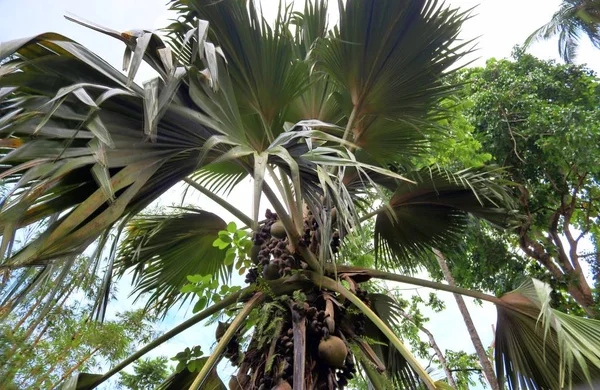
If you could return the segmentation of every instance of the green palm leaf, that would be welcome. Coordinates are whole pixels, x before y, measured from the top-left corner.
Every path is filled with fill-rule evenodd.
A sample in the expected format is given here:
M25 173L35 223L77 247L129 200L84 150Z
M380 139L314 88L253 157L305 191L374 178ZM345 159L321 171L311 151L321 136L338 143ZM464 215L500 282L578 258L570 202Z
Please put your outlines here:
M410 366L406 360L381 332L371 323L367 319L366 335L378 343L370 345L385 366L387 375L391 380L395 387L405 389L418 389L422 384L422 382L417 374ZM400 323L400 315L401 309L394 299L384 294L369 294L368 299L370 300L373 311L392 329Z
M230 271L224 264L226 251L212 246L213 242L218 236L218 232L227 228L226 222L213 213L192 209L172 215L142 215L131 220L126 227L126 234L121 244L115 263L116 276L122 276L129 271L133 272L134 293L138 295L148 293L146 300L147 307L153 307L159 312L165 312L181 299L185 302L186 296L179 291L188 282L187 275L211 275L226 280Z
M550 286L532 278L522 284L518 289L505 295L500 299L510 307L497 305L498 317L495 346L496 368L500 384L506 381L510 389L533 388L546 388L551 389L570 388L574 385L587 384L600 379L600 321L568 315L550 307Z
M596 1L566 0L562 2L558 11L554 13L550 21L533 32L526 40L524 44L525 48L529 47L532 43L540 39L546 40L558 35L558 47L560 56L566 63L572 63L576 56L576 52L582 35L587 36L591 42L596 48L600 48L600 6Z
M300 94L308 85L308 65L303 61L295 60L296 43L289 29L291 16L289 7L284 8L280 5L277 19L272 27L262 17L253 2L240 1L178 0L171 3L172 8L185 18L193 17L208 21L210 27L209 36L213 42L218 42L226 57L234 91L241 112L246 136L255 149L262 152L275 137L283 131L285 107ZM186 25L179 25L184 30Z
M401 182L389 201L389 207L383 208L377 215L375 226L375 243L376 257L385 266L413 270L418 264L415 257L426 253L432 248L443 248L455 240L468 224L469 215L484 219L498 226L506 226L510 219L511 202L501 179L501 172L496 169L481 168L464 170L457 173L451 173L437 167L423 169L408 176L417 183Z
M394 157L402 158L404 149L396 149L398 145L407 143L407 133L414 132L409 138L413 147L419 144L419 138L430 133L438 111L438 101L453 91L455 86L442 83L441 78L449 67L466 53L465 47L468 43L451 46L468 14L445 8L436 1L399 1L395 0L379 1L352 1L340 2L340 21L329 40L324 41L317 52L318 63L339 86L344 101L351 102L352 112L346 132L346 137L352 136L355 143L369 152L372 156L393 161Z
M179 107L174 99L157 124L156 142L146 142L140 134L146 120L144 113L148 98L139 86L127 87L128 79L82 46L58 34L44 34L27 40L3 45L2 57L17 51L19 67L0 78L0 86L17 87L7 105L0 109L2 115L11 115L11 122L1 129L2 136L15 140L13 148L1 150L0 163L8 182L14 185L1 210L0 227L3 231L2 257L10 244L13 230L61 212L61 217L38 239L4 262L2 266L12 268L42 263L62 256L80 252L125 214L139 211L175 183L193 171L198 160L194 153L213 133L196 120L185 107Z

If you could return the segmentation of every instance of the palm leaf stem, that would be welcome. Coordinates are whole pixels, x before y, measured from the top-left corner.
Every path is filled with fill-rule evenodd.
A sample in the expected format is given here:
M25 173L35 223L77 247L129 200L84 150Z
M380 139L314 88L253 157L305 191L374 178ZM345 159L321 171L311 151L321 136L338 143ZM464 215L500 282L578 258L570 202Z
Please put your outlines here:
M206 188L202 186L193 180L189 178L184 178L184 181L192 187L200 192L228 211L242 222L248 226L253 226L253 222L251 218L225 200Z
M312 281L317 285L338 293L351 302L373 322L390 341L402 355L423 381L426 386L429 390L436 390L435 382L420 364L410 351L387 325L359 298L347 289L340 283L328 277L315 274L316 273L306 273Z
M356 117L358 111L358 107L359 106L355 105L351 113L347 123L343 137L344 141L348 139Z
M267 169L274 182L277 189L283 200L285 205L289 211L289 216L290 214L293 222L295 218L294 213L294 206L295 202L288 192L289 192L289 188L286 189L283 180L283 174L281 178L277 176L271 165L267 165Z
M243 297L253 290L251 286L231 294L219 302L209 307L185 321L149 343L139 350L131 355L106 373L91 384L89 388L92 389L98 386L105 381L148 352L199 322L216 313L236 303L238 299Z
M252 310L264 301L267 296L259 291L248 301L232 322L214 350L211 355L205 363L200 372L190 387L190 390L195 390L200 389L209 374L220 359L228 344Z
M299 198L301 194L296 193L296 199L294 199L294 195L292 192L292 186L287 177L281 168L278 168L281 178L283 188L285 192L285 196L287 197L289 206L293 221L296 222L296 226L299 231L302 229L302 203Z
M352 274L353 273L380 279L415 285L462 295L467 296L510 308L510 309L518 311L518 308L508 304L495 296L463 288L435 282L403 275L400 275L388 272L359 267L345 266L339 266L338 264L337 269L338 274L348 273Z
M375 390L385 390L385 386L382 382L382 375L372 366L368 363L361 363L361 365L364 370L369 382Z
M366 221L375 216L376 216L387 209L387 206L383 206L381 207L376 209L363 216L359 219L359 223L365 222Z

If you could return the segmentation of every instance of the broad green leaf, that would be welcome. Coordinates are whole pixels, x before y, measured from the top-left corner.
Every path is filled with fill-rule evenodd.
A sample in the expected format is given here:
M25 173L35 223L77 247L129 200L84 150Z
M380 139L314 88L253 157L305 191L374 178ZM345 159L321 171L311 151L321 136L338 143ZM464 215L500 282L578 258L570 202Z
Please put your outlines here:
M194 305L193 312L196 313L204 309L205 308L208 301L207 297L205 296L203 296L199 298L198 302Z

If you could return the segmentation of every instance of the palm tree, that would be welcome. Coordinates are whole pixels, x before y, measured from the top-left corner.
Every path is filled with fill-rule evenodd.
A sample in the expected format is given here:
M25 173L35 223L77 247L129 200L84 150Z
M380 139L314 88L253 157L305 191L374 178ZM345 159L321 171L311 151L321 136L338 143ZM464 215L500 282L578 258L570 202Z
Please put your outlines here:
M459 88L442 80L469 49L471 43L455 41L467 14L430 0L349 0L339 3L339 24L328 28L326 0L307 1L302 13L280 6L276 21L269 25L252 2L241 0L173 0L170 6L179 16L167 30L167 40L150 31L115 32L85 21L77 21L125 43L125 76L77 42L52 32L2 45L0 59L15 54L18 58L3 65L0 80L0 132L3 137L0 177L11 185L10 193L2 200L0 267L5 273L30 271L16 282L3 285L2 294L8 311L41 281L37 276L48 267L71 268L77 255L93 244L98 245L87 272L107 267L95 314L101 318L112 278L133 269L137 293L147 293L147 308L163 312L202 291L196 315L150 343L103 375L80 374L68 383L92 389L158 345L196 323L227 309L233 319L221 327L213 353L168 379L164 388L224 388L213 368L224 355L239 369L229 385L236 389L306 389L341 388L359 367L374 388L448 388L443 382L435 382L392 330L402 315L394 301L369 294L369 281L384 280L415 284L485 300L497 304L496 367L500 386L554 388L592 380L600 375L599 321L567 316L549 307L549 289L538 281L528 280L517 290L501 298L408 276L433 247L442 250L458 237L472 215L502 226L510 222L511 199L498 170L491 167L449 172L437 167L421 167L415 162L445 133L438 123L446 114L439 103ZM247 226L240 229L212 212L187 207L167 215L145 215L142 211L169 188L182 181L212 199ZM338 255L338 247L374 217L374 246L380 270L354 266ZM246 215L227 200L227 193L248 176L253 180L252 215ZM215 298L212 287L228 286L234 267L248 268L246 288ZM41 234L20 248L13 248L15 231L38 221L47 222ZM132 81L143 60L156 71L157 77L139 86ZM260 198L265 197L273 210L259 217Z
M559 38L558 42L559 56L567 63L571 63L575 57L581 35L586 36L596 48L600 48L600 2L597 0L563 0L559 10L554 14L549 22L532 33L527 39L525 43L525 47L530 46L532 42L541 39L546 40L554 36L558 35Z

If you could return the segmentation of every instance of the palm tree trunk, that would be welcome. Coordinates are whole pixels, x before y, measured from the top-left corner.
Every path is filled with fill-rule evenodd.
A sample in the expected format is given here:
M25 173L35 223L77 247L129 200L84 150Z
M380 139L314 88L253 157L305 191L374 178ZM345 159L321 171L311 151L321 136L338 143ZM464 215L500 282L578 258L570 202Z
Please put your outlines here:
M493 390L500 390L499 385L491 363L480 339L462 296L457 294L453 294L465 323L469 334L481 364L485 377ZM445 278L449 285L455 286L456 284L448 267L444 255L436 249L433 250Z
M448 384L452 387L456 389L457 387L456 383L448 366L445 358L435 339L433 334L427 329L422 326L418 326L411 315L404 312L400 312L401 315L417 326L419 330L420 330L428 336L430 344L434 351L445 373L448 380Z
M74 371L75 371L95 354L101 347L102 346L98 346L91 351L87 354L77 363L66 372L63 375L57 382L53 384L50 388L53 389L57 388L65 379L69 378Z

